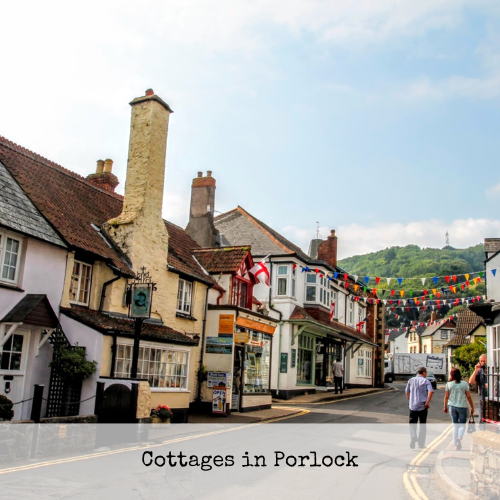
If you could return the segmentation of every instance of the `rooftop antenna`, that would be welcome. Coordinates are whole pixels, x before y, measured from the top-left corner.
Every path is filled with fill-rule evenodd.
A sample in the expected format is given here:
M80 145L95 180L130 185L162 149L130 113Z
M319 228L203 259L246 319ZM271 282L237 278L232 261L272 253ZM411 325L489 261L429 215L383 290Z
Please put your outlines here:
M448 230L445 235L445 238L446 246L450 246L450 242Z
M320 239L319 226L320 223L318 222L320 221L316 221L317 226L316 239Z

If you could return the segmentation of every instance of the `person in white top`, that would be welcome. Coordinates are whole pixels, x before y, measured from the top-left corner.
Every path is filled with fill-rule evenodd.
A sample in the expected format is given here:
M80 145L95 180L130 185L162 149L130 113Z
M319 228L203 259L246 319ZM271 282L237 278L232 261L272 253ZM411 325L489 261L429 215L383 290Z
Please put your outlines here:
M334 377L335 393L336 394L338 394L338 389L340 389L340 394L344 393L343 392L343 372L344 374L343 366L341 362L340 358L337 358L336 362L333 363L332 368Z

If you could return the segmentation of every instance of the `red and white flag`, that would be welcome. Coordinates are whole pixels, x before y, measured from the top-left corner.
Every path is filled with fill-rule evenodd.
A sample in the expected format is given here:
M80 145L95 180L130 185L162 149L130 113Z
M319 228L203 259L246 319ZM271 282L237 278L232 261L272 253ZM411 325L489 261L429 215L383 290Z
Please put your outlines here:
M335 313L335 302L331 302L330 311L330 321L333 321Z
M255 276L255 278L259 280L259 282L269 287L270 287L270 274L265 261L267 257L266 257L253 266L249 271L251 273Z

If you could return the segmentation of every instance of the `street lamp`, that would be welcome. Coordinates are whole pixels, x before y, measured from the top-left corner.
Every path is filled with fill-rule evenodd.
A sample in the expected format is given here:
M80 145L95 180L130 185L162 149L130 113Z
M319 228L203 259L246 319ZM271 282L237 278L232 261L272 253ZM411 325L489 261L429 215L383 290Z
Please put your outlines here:
M153 292L157 290L156 283L153 283L149 272L147 272L145 267L141 267L139 273L137 273L132 282L128 284L127 289L126 302L129 308L128 313L128 317L134 319L134 340L132 357L131 378L137 378L137 373L141 331L144 319L150 318Z

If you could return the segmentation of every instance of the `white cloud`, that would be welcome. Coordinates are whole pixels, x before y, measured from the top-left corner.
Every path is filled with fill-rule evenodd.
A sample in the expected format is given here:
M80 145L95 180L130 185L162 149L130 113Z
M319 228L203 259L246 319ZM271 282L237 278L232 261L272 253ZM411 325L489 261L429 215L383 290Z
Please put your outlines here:
M493 186L486 191L487 196L491 198L496 198L500 197L500 183L496 184L498 185Z
M448 230L450 238L450 245L456 248L463 248L483 242L485 237L495 237L500 236L500 220L488 219L475 219L469 218L448 222L441 220L432 220L411 222L406 224L396 223L384 223L365 226L358 224L351 224L335 228L338 239L339 260L350 256L369 253L393 246L404 246L410 244L415 244L421 247L427 247L442 248L445 244L445 235ZM282 231L284 235L307 252L309 247L309 240L314 237L311 231L293 226L286 226ZM329 233L329 228L321 227L320 234L324 239Z

